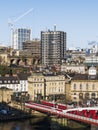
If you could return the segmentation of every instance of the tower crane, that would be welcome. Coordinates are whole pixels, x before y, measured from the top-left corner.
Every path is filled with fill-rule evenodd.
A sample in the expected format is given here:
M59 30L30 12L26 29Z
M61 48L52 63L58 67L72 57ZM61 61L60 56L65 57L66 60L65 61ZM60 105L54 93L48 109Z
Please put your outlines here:
M25 16L26 15L30 13L30 12L34 9L32 8L30 9L15 19L13 20L9 19L8 24L11 28L13 28L14 24L15 23Z
M9 19L8 22L8 24L11 30L11 38L12 40L12 35L14 28L14 23L18 22L19 20L28 14L32 11L33 11L33 8L30 9L15 19L13 20ZM11 46L12 48L12 45Z

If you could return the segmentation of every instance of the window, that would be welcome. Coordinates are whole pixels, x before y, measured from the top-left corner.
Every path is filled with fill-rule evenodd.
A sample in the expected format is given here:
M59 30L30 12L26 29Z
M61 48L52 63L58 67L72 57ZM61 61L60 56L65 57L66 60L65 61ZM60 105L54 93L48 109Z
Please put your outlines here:
M10 80L8 80L8 83L10 83Z
M85 93L85 98L86 100L89 99L89 93Z
M14 83L14 80L12 80L12 83Z
M60 92L60 88L59 87L58 92Z
M51 84L54 85L54 83Z
M88 82L86 85L86 89L88 89Z
M6 79L4 82L5 83L7 83Z
M16 88L16 91L18 91L18 88Z
M83 93L79 93L79 99L83 99Z
M16 80L16 83L18 83L18 80ZM8 82L10 82L9 80Z
M80 91L82 88L82 84L80 84Z
M93 93L91 94L92 98L95 98L97 96L95 95L97 94Z
M74 84L74 90L76 90L76 84Z

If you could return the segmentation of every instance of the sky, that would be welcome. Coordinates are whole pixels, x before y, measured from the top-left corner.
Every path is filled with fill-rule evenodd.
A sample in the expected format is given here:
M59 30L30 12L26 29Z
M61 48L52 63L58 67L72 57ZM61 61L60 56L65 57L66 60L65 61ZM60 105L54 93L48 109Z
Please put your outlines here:
M92 41L98 41L98 0L0 0L0 17L1 15L0 22L0 44L10 46L11 44L11 28L8 23L9 23L9 18L13 23L13 29L18 28L31 28L32 32L31 38L40 38L40 33L41 31L45 31L47 29L53 30L54 29L54 25L56 25L56 30L58 31L62 31L66 32L67 36L66 40L67 42L67 48L72 47L80 48L84 48L89 47L88 43ZM30 10L33 8L33 10L27 14L23 15ZM15 22L14 22L18 17L22 17Z

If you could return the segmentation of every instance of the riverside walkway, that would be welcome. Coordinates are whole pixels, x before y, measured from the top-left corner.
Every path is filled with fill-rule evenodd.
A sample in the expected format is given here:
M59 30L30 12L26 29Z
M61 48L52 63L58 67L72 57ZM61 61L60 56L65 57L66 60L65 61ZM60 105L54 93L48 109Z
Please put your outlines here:
M69 107L63 104L55 104L51 102L43 101L42 100L41 104L29 102L27 103L25 103L25 107L41 112L47 114L54 115L65 118L70 119L71 119L82 122L87 123L89 124L98 126L98 107L79 107L75 108L73 107Z

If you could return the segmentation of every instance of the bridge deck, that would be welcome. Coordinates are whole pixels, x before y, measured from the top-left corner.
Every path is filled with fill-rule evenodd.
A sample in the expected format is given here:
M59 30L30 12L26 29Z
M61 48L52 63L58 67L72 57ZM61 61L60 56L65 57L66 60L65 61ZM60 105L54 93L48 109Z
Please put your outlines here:
M64 109L61 108L65 108L63 107L60 108L62 109L58 108L57 104L56 106L54 105L49 105L51 106L47 105L40 104L34 103L25 103L25 107L27 107L34 110L44 113L52 115L56 115L61 117L75 120L87 123L97 125L98 127L98 107L86 107L80 108L82 107L76 108L70 108L64 107L66 108Z

